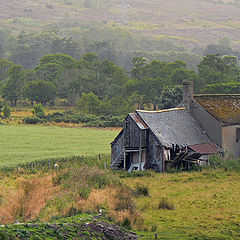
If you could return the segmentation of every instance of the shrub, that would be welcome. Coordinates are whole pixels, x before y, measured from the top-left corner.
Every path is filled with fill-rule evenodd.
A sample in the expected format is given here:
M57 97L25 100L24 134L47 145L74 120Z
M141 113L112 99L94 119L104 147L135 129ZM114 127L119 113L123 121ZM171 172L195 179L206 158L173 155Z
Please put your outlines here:
M91 192L91 188L88 186L83 186L79 188L78 189L78 195L83 199L88 199L89 196Z
M0 116L2 111L3 105L3 104L0 99Z
M23 122L26 124L35 124L42 123L45 121L43 119L36 117L27 117L23 119Z
M33 112L33 114L40 118L41 117L45 116L44 108L43 107L41 103L34 105Z
M11 110L9 106L7 105L5 105L3 109L3 115L7 118L9 118L11 114Z
M130 230L131 228L131 222L129 218L127 217L125 217L121 225L125 228Z
M172 201L171 201L166 198L162 198L159 203L158 205L158 209L163 209L174 210L175 208L175 207Z
M136 190L135 191L136 194L138 195L149 196L149 192L148 187L144 186L137 186Z
M123 188L119 188L116 194L116 198L118 198L118 201L116 202L115 209L116 211L129 210L130 212L134 212L135 208L135 206L132 197L132 192L126 187L121 187Z

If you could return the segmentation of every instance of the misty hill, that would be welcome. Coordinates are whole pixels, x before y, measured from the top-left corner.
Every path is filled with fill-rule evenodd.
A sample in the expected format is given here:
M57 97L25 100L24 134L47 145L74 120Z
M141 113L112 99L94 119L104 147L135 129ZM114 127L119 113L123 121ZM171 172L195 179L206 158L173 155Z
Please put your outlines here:
M232 42L234 48L240 47L240 27L239 23L240 17L239 0L200 0L167 0L104 0L33 0L29 1L21 0L14 0L10 1L0 0L0 28L9 28L18 31L42 28L56 23L59 28L69 28L74 22L74 27L79 22L97 21L114 27L124 25L125 30L130 30L131 32L154 36L169 36L173 39L191 48L199 45L203 47L210 43L216 42L223 37L228 37Z

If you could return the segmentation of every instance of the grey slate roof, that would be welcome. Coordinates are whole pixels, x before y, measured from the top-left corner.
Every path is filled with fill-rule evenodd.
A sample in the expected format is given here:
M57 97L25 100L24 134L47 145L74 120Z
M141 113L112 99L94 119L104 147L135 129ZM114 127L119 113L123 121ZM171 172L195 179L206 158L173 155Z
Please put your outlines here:
M198 144L210 142L209 138L206 134L201 128L199 124L189 113L185 108L177 108L173 109L165 110L154 112L152 112L137 110L138 114L155 135L159 140L162 145L166 147L172 147L172 145L177 145L181 147Z

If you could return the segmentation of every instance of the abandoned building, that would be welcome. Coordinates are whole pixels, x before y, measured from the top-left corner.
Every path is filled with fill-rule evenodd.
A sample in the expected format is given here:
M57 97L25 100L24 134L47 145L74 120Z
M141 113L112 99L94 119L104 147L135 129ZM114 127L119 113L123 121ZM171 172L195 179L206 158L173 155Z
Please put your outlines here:
M184 82L183 87L183 102L176 108L157 111L148 111L138 110L128 115L124 121L122 130L111 144L111 167L115 169L124 169L130 172L136 170L153 169L157 171L162 172L166 170L167 166L182 167L187 168L193 164L207 162L210 154L230 154L235 157L240 157L240 95L193 95L193 82Z

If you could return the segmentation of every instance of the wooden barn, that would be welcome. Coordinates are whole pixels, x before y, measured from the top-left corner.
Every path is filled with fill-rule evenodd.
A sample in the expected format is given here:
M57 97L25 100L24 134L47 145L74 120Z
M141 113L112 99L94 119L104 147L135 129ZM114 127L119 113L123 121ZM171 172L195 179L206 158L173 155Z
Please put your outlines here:
M193 164L206 161L208 155L211 154L220 153L221 149L216 144L211 141L196 119L189 113L188 109L184 108L176 108L158 111L149 111L137 110L136 112L128 114L128 115L123 123L123 129L111 144L111 167L114 169L124 169L130 172L133 171L140 171L146 169L153 169L159 172L164 172L167 166L181 167L182 166L186 168Z

